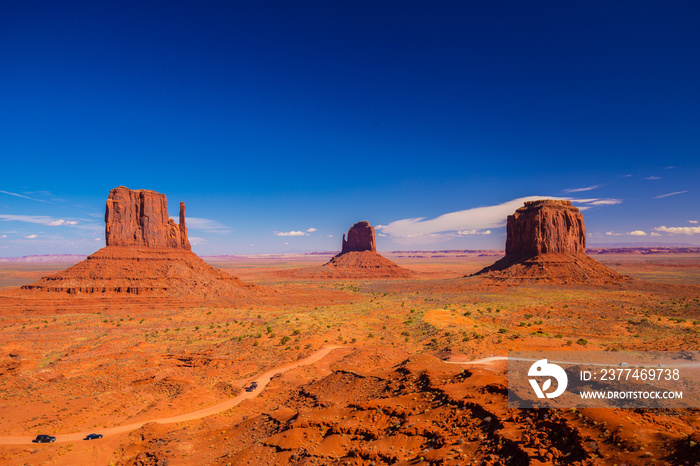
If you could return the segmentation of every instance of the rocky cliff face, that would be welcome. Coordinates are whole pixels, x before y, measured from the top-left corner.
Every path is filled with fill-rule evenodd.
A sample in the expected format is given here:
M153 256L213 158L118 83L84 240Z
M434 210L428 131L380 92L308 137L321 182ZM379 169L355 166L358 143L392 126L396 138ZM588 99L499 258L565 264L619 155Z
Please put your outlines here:
M512 215L507 217L507 229L506 256L535 256L548 253L569 254L585 254L586 235L583 217L577 208L571 205L571 201L548 200L528 201Z
M107 246L143 246L151 248L174 248L191 250L185 220L185 208L184 203L180 202L179 226L169 216L167 210L167 199L165 195L151 190L132 190L122 186L110 190L106 205L105 220L105 236Z
M353 251L369 251L376 252L376 244L374 227L370 226L369 221L360 221L353 225L348 232L346 241L345 233L343 236L341 254Z

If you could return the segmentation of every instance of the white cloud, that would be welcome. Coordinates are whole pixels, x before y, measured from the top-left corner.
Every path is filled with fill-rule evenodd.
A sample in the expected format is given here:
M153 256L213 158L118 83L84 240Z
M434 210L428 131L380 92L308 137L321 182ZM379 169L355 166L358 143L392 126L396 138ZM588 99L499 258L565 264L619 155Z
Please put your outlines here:
M687 235L700 234L700 226L692 227L671 227L661 226L653 229L656 231L664 232L672 234L683 234Z
M655 176L651 176L643 178L643 180L657 180L661 179L661 177Z
M684 191L674 192L661 195L657 196L656 196L652 199L658 199L676 195L686 193L689 191L685 190Z
M222 234L230 233L233 229L215 220L195 217L186 217L185 222L187 226L188 230L192 230L201 231L209 233ZM178 222L180 218L171 217L174 221Z
M651 235L653 237L658 237L663 236L659 233L655 232L651 232L650 236Z
M7 235L3 234L4 235L0 235L0 239L6 239L7 237Z
M478 234L490 234L490 229L502 227L506 224L507 216L511 214L518 208L523 206L525 202L544 199L569 200L577 204L581 203L595 206L600 205L611 205L618 204L623 201L616 199L575 199L563 197L541 196L529 196L516 199L497 205L480 207L444 214L435 218L427 220L423 217L403 219L392 222L387 225L377 225L374 229L379 230L395 239L401 244L423 244L448 239L466 234L477 234L468 232L481 232ZM587 206L583 206L578 208L582 210Z
M571 193L588 191L600 188L603 185L594 185L589 187L570 189L564 189L563 192L567 193Z
M102 241L102 238L96 237L98 238L94 238L94 241Z
M697 224L699 222L696 220L689 220L689 223L693 224Z
M38 235L36 234L33 234L25 236L25 238L29 239L33 239L38 238Z
M284 245L289 245L289 243L287 242L285 242Z
M641 230L636 230L632 231L623 233L617 233L613 231L609 231L605 233L605 235L610 236L647 236L647 233Z
M69 221L62 219L56 219L58 220L51 221L47 223L44 224L50 226L72 225L76 225L80 222L76 221Z
M0 214L0 220L9 221L19 221L29 223L39 224L49 226L59 226L63 225L72 226L78 225L79 221L60 219L47 216L23 215Z
M310 228L306 230L308 233L312 233L317 231L317 229L312 227L313 228Z
M275 232L274 234L277 236L284 236L282 237L291 236L307 236L306 232L300 231L291 231L287 232Z

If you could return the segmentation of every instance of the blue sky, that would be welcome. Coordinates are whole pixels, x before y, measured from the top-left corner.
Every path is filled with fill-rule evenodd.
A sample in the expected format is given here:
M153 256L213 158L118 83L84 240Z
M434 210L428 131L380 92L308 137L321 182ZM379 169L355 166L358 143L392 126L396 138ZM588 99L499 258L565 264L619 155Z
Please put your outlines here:
M172 216L185 200L194 250L202 255L337 250L343 233L356 221L367 220L377 226L379 250L503 248L505 215L532 196L571 198L584 212L590 244L700 244L698 179L700 174L700 34L697 27L698 2L552 2L205 2L25 2L5 2L0 9L0 134L0 256L57 253L90 253L104 245L103 214L108 190L120 185L157 190L168 196Z

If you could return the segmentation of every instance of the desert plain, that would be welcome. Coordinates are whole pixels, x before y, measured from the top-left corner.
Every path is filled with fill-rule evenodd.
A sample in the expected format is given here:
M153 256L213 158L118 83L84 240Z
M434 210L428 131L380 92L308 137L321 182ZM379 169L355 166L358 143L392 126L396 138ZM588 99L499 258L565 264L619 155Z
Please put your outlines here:
M384 256L412 273L411 277L388 279L297 278L286 271L325 264L334 253L286 255L204 257L208 263L260 289L256 297L226 304L181 298L73 296L17 293L19 287L78 262L0 262L0 463L5 464L102 464L107 465L256 464L696 464L700 459L700 410L551 409L508 409L506 367L504 361L478 362L514 350L698 350L700 337L700 251L693 249L592 250L589 256L631 279L615 285L525 283L509 284L468 277L501 257L502 251L383 252ZM58 437L55 444L32 444L29 440L41 432ZM249 394L243 387L263 376L264 386ZM83 434L106 433L104 439L84 441ZM226 403L238 396L240 402L231 408Z

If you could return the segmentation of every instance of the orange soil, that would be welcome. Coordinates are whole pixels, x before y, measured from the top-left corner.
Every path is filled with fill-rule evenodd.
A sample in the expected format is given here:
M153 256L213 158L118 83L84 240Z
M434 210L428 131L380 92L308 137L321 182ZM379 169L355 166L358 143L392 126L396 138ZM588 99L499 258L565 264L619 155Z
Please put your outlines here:
M700 460L699 410L508 410L503 389L507 383L503 363L468 365L444 364L440 359L462 361L506 355L509 350L629 350L633 349L700 350L700 256L655 257L651 263L640 257L613 255L600 259L636 279L609 285L510 284L476 277L460 278L493 262L493 257L392 257L417 273L412 278L301 280L277 277L277 271L304 263L286 259L278 268L265 261L227 262L223 265L261 291L230 302L195 295L91 293L8 292L0 295L0 436L26 436L97 431L210 409L237 396L248 381L274 369L304 359L330 343L347 346L312 364L275 375L259 396L218 414L168 425L148 423L133 432L113 435L100 441L0 447L0 464L166 464L342 464L647 464L694 464ZM660 276L664 283L638 280Z

